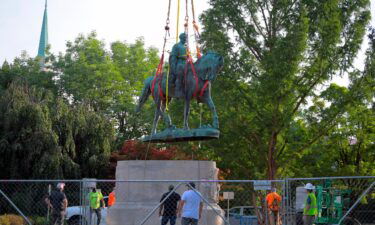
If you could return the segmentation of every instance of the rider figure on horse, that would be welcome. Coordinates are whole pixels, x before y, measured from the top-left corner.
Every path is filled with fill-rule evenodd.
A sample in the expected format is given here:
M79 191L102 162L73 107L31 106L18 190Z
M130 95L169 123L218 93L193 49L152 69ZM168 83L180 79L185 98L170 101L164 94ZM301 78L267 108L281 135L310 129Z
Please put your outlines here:
M175 97L179 98L183 97L184 93L182 82L184 77L184 70L186 62L187 55L186 52L186 38L187 38L185 33L181 33L179 36L180 42L176 43L172 48L172 52L171 52L169 60L171 77L171 81L175 86Z

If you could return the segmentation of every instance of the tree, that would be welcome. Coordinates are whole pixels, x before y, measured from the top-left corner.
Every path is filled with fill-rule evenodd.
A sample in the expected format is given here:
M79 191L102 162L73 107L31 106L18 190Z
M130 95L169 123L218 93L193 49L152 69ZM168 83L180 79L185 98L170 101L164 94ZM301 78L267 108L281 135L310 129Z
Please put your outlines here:
M122 143L123 141L138 137L150 130L149 127L142 125L151 121L152 115L152 111L141 115L135 115L134 112L136 105L136 99L140 96L144 80L151 75L159 63L158 50L154 48L145 48L143 38L138 38L133 45L121 42L115 42L111 44L112 59L119 71L126 84L126 88L119 92L115 97L116 104L113 108L113 113L117 121L119 137L118 143Z
M97 39L96 33L92 32L86 37L81 35L73 42L67 42L67 49L65 54L60 53L54 65L60 75L60 86L64 95L73 100L73 104L78 103L84 103L97 112L104 113L109 119L113 120L117 128L118 144L121 144L125 140L141 136L142 132L147 128L142 120L146 115L142 117L136 116L134 112L137 97L139 96L144 78L150 75L158 63L157 49L153 48L145 48L143 40L140 38L133 44L129 44L122 42L115 42L111 44L111 51L105 50L105 43Z
M24 80L14 80L8 87L0 98L0 152L2 156L0 160L0 179L56 179L90 177L101 177L105 175L105 171L108 166L108 161L114 138L114 131L113 126L105 117L87 109L87 106L70 106L60 98L56 98L50 91L34 87L29 87Z
M19 85L14 83L9 85L8 89L0 99L0 154L2 155L0 164L1 170L1 177L4 179L14 178L12 179L31 178L55 178L63 176L60 168L61 162L60 153L57 143L57 136L52 130L52 122L49 116L48 102L51 96L47 93L40 92L35 89L28 89L26 85Z
M224 73L225 81L220 82L221 95L229 99L222 110L230 122L229 126L224 128L224 132L230 133L240 130L242 131L230 136L238 142L217 148L218 154L223 151L227 153L231 145L235 145L245 157L254 157L258 159L249 161L245 165L253 168L255 176L273 179L284 172L283 168L288 162L288 157L291 153L300 154L323 137L338 124L339 118L344 115L348 105L353 102L360 88L355 82L346 90L331 85L327 88L323 87L335 76L347 73L354 68L353 62L360 48L370 16L368 0L332 0L328 1L288 0L275 1L265 0L254 1L248 0L233 1L227 0L210 0L211 8L203 14L202 19L205 29L203 35L205 48L217 49L227 58ZM305 126L306 120L304 110L308 105L309 98L314 98L313 107L319 111L312 114L315 126L309 126L306 135L294 136L296 131L300 131ZM364 73L352 73L356 80L363 80ZM323 105L318 103L324 100L332 104Z
M114 148L115 135L115 131L113 123L108 121L107 117L99 113L93 111L86 105L69 106L61 99L58 98L51 110L51 117L53 121L53 129L58 137L58 144L64 154L63 155L65 159L72 163L64 163L62 166L69 176L74 176L69 178L94 177L103 178L109 165L109 157Z
M64 93L72 99L74 103L84 103L90 106L95 111L109 112L114 103L114 96L118 94L118 90L123 90L129 87L122 78L118 70L112 62L110 57L110 53L105 50L105 43L96 38L96 33L92 32L86 38L81 34L73 43L69 41L67 43L67 49L64 56L61 52L55 65L55 66L61 75L60 77L62 92Z
M303 175L297 170L302 166L311 168L306 170L312 172L307 176L347 175L371 175L375 174L374 167L375 169L375 142L375 112L374 108L375 78L375 41L374 37L375 31L372 29L369 36L369 47L366 53L365 66L364 71L354 70L350 75L352 86L358 85L358 90L355 96L352 96L352 100L345 109L345 113L338 119L336 124L325 135L319 142L314 142L305 154L295 157L296 161L289 164L290 171L297 176ZM323 94L328 102L332 98L338 98L346 95L343 93L349 93L349 88L333 86ZM307 118L315 118L312 114L320 112L315 108L307 111ZM309 119L306 128L314 130L314 119ZM312 166L317 166L321 170L314 170ZM339 91L332 91L332 89L342 89ZM362 76L357 74L362 72ZM325 104L320 101L320 105Z
M53 94L57 96L58 88L54 80L56 75L53 71L48 69L44 70L41 70L40 63L39 59L28 56L26 52L23 52L20 57L16 57L12 63L5 61L0 69L0 90L6 90L13 81L22 79L27 82L29 86L33 86L46 89L53 93ZM47 50L47 56L46 63L49 63L50 59L50 55Z
M150 76L159 61L156 48L145 48L142 38L138 39L134 44L128 44L124 42L112 42L110 51L106 50L104 42L97 39L96 33L92 32L87 36L80 35L74 42L67 42L67 48L66 53L60 53L57 57L47 52L45 63L46 67L41 68L39 58L30 58L25 52L12 63L5 62L0 69L0 88L3 117L0 141L4 154L10 157L17 156L10 161L5 160L0 164L0 168L12 168L12 177L57 178L101 177L106 176L110 152L117 148L116 144L121 145L124 140L140 136L149 129L152 112L140 116L134 114L135 105L145 77ZM17 165L14 160L22 159L30 168L36 165L36 161L29 161L31 152L35 156L42 157L43 153L47 156L40 166L55 166L52 168L35 170L35 174L29 174L31 170L25 169L25 173L10 165ZM25 143L18 138L20 133L34 137ZM19 156L12 150L15 146L28 154ZM30 152L26 150L28 145L32 146L37 140L40 145L31 147ZM23 124L23 119L35 122ZM39 117L43 119L39 124L35 124ZM27 117L19 118L23 112ZM35 136L34 131L42 136ZM25 111L36 111L29 114ZM14 126L7 126L12 122ZM44 130L39 133L38 129Z

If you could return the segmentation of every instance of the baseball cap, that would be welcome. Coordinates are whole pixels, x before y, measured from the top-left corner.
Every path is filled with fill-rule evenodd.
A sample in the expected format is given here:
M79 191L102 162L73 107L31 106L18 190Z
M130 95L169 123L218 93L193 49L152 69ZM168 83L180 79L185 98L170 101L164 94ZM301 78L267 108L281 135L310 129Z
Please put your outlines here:
M196 187L194 182L188 182L190 183L185 186L195 188Z
M64 189L65 183L59 183L55 186L59 189Z

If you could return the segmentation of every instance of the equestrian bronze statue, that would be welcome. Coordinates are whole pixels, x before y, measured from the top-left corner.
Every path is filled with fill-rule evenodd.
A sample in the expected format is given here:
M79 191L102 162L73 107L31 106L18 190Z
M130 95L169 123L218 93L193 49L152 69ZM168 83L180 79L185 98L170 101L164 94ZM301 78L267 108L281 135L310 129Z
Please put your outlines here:
M151 135L143 138L143 141L158 142L170 142L196 140L205 140L219 137L219 124L218 117L214 103L211 97L211 87L212 83L216 78L224 63L223 57L214 52L209 52L200 58L194 63L188 59L182 66L178 65L173 68L170 74L168 84L168 97L166 90L166 72L147 78L144 83L144 87L138 103L136 111L139 112L141 108L151 94L152 95L156 106ZM190 102L195 99L200 103L207 104L212 113L212 124L195 129L189 129L189 124L188 122L190 110ZM182 99L184 102L184 125L183 129L179 129L174 126L169 115L166 111L166 105L174 98ZM165 124L167 129L161 132L157 133L157 126L160 118L163 118ZM174 82L180 82L177 86Z

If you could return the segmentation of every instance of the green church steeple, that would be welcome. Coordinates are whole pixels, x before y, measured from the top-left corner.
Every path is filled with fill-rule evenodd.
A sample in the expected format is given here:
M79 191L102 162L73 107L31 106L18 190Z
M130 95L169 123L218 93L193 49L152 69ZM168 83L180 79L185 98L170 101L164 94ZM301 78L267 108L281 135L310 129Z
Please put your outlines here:
M47 12L47 0L45 0L45 8L44 12L43 21L40 38L38 52L38 56L44 58L45 56L46 50L48 43L48 29Z

